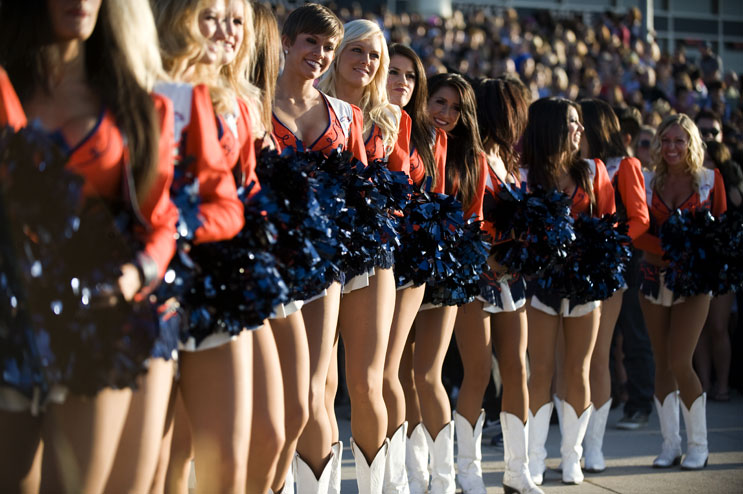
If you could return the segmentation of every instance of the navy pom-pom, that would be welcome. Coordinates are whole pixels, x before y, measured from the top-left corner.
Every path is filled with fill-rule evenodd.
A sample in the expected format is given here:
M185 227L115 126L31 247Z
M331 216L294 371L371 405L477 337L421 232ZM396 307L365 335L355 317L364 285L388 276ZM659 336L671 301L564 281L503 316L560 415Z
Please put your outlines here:
M727 274L729 267L721 253L719 242L720 222L708 209L699 209L695 210L676 210L661 227L660 237L665 259L669 261L665 278L666 286L678 296L690 296L708 293L720 294L729 291L730 287Z
M445 269L449 276L434 279L427 286L423 302L437 305L463 305L472 301L480 292L479 282L481 274L487 269L487 260L489 243L484 232L480 228L482 222L471 219L458 229L457 241L453 244L446 254L449 258L449 262L442 262L454 270Z
M525 182L519 186L508 184L501 188L496 199L486 193L483 208L486 220L493 223L500 236L494 240L491 252L497 262L502 265L511 273L529 276L537 275L550 265L564 260L574 239L573 220L570 215L570 200L568 196L555 190L548 191L540 188L527 192Z
M740 254L743 252L743 210L739 209L730 209L720 217L718 233L715 244L717 247L717 254L720 258L722 265L726 267L720 274L723 285L720 289L730 288L728 290L738 291L743 289L743 255Z
M133 386L138 375L144 371L143 362L150 355L158 330L154 308L147 302L129 303L124 301L118 286L121 265L134 262L138 243L130 235L133 230L132 215L128 205L114 204L83 196L83 178L65 170L67 157L41 129L30 126L15 132L7 128L0 131L0 200L3 205L3 234L0 240L0 310L1 318L0 345L7 350L3 354L3 382L30 396L38 389L42 404L47 391L54 384L64 385L73 393L91 395L106 387Z
M601 219L582 214L574 223L575 239L571 245L567 257L562 261L551 265L543 272L538 281L540 287L562 298L569 298L572 304L577 305L597 300L605 300L625 285L625 274L631 255L629 246L631 241L627 234L628 228L625 222L617 223L617 214L606 214Z

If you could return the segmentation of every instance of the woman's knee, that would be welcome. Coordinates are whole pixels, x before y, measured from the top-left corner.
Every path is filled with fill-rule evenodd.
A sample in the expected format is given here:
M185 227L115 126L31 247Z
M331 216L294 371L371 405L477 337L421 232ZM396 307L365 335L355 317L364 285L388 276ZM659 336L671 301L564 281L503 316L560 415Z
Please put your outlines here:
M294 437L296 438L304 428L309 420L310 413L309 409L310 409L308 397L295 397L292 403L286 403L285 414L285 425L288 438Z
M489 382L491 373L491 361L488 357L487 361L481 359L471 362L463 362L464 373L463 376L463 385L471 386L475 388L485 390Z
M679 378L683 378L694 372L692 364L692 359L685 356L676 355L672 355L669 359L669 366L670 372L674 377Z

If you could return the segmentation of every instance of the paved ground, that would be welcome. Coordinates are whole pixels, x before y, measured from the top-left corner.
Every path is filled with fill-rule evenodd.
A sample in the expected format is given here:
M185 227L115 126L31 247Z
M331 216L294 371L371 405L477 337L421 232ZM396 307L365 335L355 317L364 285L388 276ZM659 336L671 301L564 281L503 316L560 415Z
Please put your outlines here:
M585 482L579 486L568 486L561 484L559 472L550 469L546 472L543 490L547 493L593 494L618 493L721 493L743 494L743 397L734 392L731 401L727 403L708 402L707 414L709 447L711 452L708 467L701 471L691 472L681 471L678 467L666 470L649 468L653 459L660 450L661 438L657 415L653 411L647 428L636 431L619 431L612 426L622 417L621 408L613 410L610 415L604 445L604 451L607 462L607 470L600 474L587 474ZM499 427L489 427L483 440L483 466L485 482L490 494L503 492L501 484L503 472L503 447L489 446L491 437L499 432ZM356 494L354 464L349 445L350 428L347 409L338 409L341 435L344 445L342 479L342 493L347 494ZM559 428L554 424L550 430L547 445L549 455L547 466L555 469L559 462ZM685 436L682 430L682 442L685 450Z

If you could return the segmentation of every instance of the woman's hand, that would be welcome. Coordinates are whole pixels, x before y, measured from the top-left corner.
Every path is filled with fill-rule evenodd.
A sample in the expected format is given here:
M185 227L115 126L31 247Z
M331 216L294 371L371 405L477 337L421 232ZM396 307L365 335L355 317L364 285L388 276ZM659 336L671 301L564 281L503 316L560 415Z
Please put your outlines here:
M500 264L496 261L494 256L490 255L487 260L489 266L494 275L496 280L500 280L503 276L507 274L507 270L506 267Z
M129 302L133 300L135 296L141 289L142 285L140 273L136 266L130 262L121 267L122 274L118 280L118 284L124 299Z

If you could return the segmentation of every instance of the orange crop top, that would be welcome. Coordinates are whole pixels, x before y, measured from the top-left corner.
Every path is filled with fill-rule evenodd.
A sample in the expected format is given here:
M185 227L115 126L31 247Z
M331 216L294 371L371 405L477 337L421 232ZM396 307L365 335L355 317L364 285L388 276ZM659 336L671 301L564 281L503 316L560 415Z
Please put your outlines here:
M365 143L365 148L368 162L378 159L387 159L387 166L392 171L403 171L410 177L410 153L409 149L411 129L411 120L408 114L403 110L401 114L398 131L397 140L389 155L384 148L381 130L378 126L373 125L370 134Z

